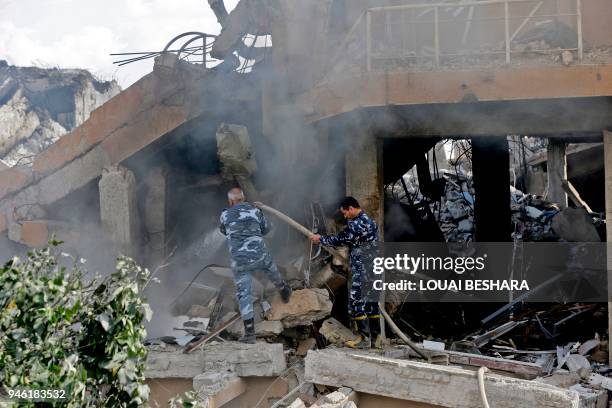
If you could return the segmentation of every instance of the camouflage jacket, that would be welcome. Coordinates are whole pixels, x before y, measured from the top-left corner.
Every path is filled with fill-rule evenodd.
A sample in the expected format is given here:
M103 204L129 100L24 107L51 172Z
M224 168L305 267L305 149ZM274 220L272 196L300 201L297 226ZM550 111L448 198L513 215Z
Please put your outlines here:
M353 252L353 249L363 246L369 246L370 243L375 244L378 240L378 226L370 217L366 215L364 211L361 211L358 216L348 221L348 225L341 232L336 235L330 235L322 236L320 241L322 245L331 247L346 246Z
M250 203L244 202L223 210L220 219L220 230L227 238L231 258L233 267L245 267L261 261L265 258L268 252L265 242L262 236L267 234L272 229L262 211Z

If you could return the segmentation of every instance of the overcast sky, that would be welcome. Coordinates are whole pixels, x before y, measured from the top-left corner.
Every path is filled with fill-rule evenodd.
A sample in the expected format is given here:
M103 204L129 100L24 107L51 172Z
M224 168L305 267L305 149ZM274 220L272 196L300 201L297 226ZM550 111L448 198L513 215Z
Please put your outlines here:
M220 28L206 0L0 0L0 59L6 59L11 65L74 68L86 68L102 79L116 79L125 88L152 70L152 59L118 68L112 64L113 58L108 54L116 52L160 51L172 37L186 31L201 31L217 35ZM233 9L238 0L224 0L229 10Z

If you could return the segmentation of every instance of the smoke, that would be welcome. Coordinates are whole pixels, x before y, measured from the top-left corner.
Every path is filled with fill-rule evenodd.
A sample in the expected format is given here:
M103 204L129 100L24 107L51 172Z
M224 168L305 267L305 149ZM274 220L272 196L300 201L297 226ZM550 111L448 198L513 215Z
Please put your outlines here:
M270 28L273 46L256 65L243 72L224 72L222 68L193 76L194 69L184 69L181 74L189 80L183 94L193 98L190 103L195 118L161 138L122 163L133 172L137 181L136 198L140 221L139 236L143 238L136 257L159 277L160 283L151 285L146 294L154 310L154 319L148 329L151 336L161 335L172 329L174 318L171 307L192 281L204 285L219 285L219 278L202 269L209 264L230 265L224 238L218 230L219 216L226 203L226 192L234 183L221 179L215 134L220 123L244 125L248 129L258 168L251 178L263 202L281 210L309 227L314 223L310 203L319 203L331 217L346 190L345 157L361 133L367 133L371 136L408 135L467 137L485 132L502 135L510 124L533 123L545 115L550 106L544 103L480 104L477 96L467 91L464 103L372 108L366 112L359 109L359 101L354 101L354 112L309 124L305 122L304 110L296 101L315 85L334 81L334 75L359 76L365 72L365 30L355 29L355 37L344 41L367 5L395 3L399 1L355 2L347 0L306 1L279 1L276 6L259 2L268 11L231 23L252 35ZM89 259L88 265L95 270L108 271L118 251L100 226L99 194L97 180L48 209L48 217L89 228L75 228L88 231L68 244L79 256ZM373 19L375 61L373 69L388 70L432 68L431 44L427 41L417 45L408 25L397 23L403 13L382 13ZM294 263L308 251L309 244L287 226L275 221L276 229L269 243L275 258L282 267ZM147 225L147 200L161 200L151 192L146 182L153 168L164 168L164 215L159 230ZM474 23L467 35L471 49L491 43L494 50L499 46L485 26ZM444 34L442 51L449 53L463 47L461 35L452 40ZM459 20L470 13L469 9L450 6L442 12L447 18ZM556 112L577 129L576 115L566 120L569 104L556 102ZM407 225L409 221L398 207L392 207L387 216ZM412 12L403 17L418 18L423 22L431 18L431 11L422 15ZM465 60L444 59L452 69ZM402 236L406 229L389 230L390 235ZM164 243L161 247L152 245L161 234ZM423 149L418 142L405 149ZM381 24L393 23L388 30L381 30ZM336 96L330 86L329 97L332 102ZM431 37L421 26L417 31ZM405 61L390 57L405 55ZM458 27L445 26L452 33ZM245 46L262 42L250 40ZM261 15L265 21L252 21ZM355 89L356 100L362 90ZM204 296L197 302L206 303Z

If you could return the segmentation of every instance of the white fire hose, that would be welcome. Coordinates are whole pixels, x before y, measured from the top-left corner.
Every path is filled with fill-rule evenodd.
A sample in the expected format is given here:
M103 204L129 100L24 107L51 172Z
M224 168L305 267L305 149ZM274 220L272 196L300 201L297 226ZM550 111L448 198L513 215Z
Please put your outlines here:
M256 202L258 203L254 203L257 207L275 216L285 222L292 227L304 235L308 238L314 235L311 231L291 218L285 214L277 210L262 203ZM347 267L349 263L347 257L341 252L334 248L324 247L322 248L332 255L342 260L343 264Z
M484 385L484 374L488 371L488 367L480 367L477 374L479 390L482 402L484 408L490 408L487 397Z

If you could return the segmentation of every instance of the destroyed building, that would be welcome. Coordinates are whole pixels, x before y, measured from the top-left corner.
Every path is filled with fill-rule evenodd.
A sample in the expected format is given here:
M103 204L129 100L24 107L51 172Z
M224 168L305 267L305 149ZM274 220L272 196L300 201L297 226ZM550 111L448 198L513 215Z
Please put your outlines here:
M518 0L441 2L420 0L241 0L229 14L222 0L208 0L223 29L218 36L192 31L173 38L162 52L142 55L155 58L154 71L102 104L82 123L71 118L72 129L29 161L0 169L0 246L19 250L43 246L54 233L64 241L67 248L97 263L123 252L149 267L161 281L146 293L154 309L147 374L153 401L163 405L173 395L193 388L209 399L211 406L373 407L377 406L480 407L484 392L492 406L606 407L610 384L608 306L597 302L522 310L520 319L510 314L515 303L455 308L389 305L389 346L382 352L356 352L336 346L352 335L346 327L346 255L318 251L298 232L270 214L276 226L270 245L285 278L295 288L294 301L284 306L269 296L265 280L255 286L263 301L257 305L259 343L255 346L234 343L239 328L227 324L233 317L233 285L223 236L216 230L229 186L240 185L251 201L261 201L291 216L313 232L334 232L340 227L335 210L341 196L353 195L377 222L384 242L504 242L533 241L605 242L612 197L612 38L612 10L606 0ZM415 353L398 332L420 341ZM189 354L181 352L195 340L207 340ZM527 139L538 141L528 158L524 151ZM519 328L524 342L505 336ZM550 333L551 324L563 334Z

